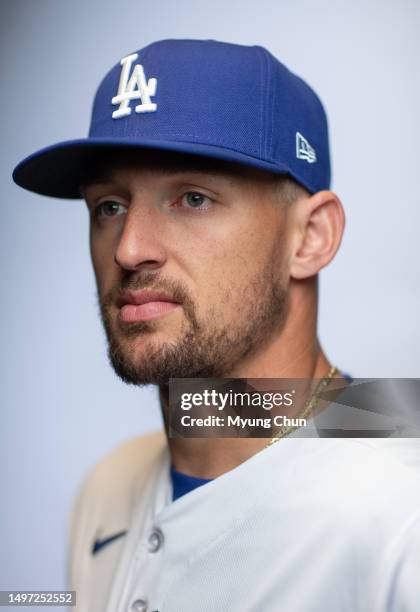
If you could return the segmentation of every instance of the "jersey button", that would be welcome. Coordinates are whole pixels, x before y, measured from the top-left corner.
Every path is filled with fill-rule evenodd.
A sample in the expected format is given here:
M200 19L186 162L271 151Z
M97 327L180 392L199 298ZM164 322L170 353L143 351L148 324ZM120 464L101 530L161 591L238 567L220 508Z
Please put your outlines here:
M161 547L163 544L164 537L162 531L157 527L153 529L153 530L150 534L148 540L148 550L153 553L158 551Z
M132 604L131 608L132 612L146 612L147 610L147 601L143 599L136 599Z

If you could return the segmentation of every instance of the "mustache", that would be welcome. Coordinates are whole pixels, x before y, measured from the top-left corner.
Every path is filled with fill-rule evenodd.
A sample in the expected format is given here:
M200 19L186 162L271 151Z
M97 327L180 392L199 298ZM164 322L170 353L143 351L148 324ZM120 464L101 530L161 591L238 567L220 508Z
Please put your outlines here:
M182 282L164 278L161 272L151 271L144 271L141 273L131 274L123 278L102 296L98 295L98 299L100 307L103 313L107 312L111 306L115 306L123 291L129 290L136 291L143 289L149 289L165 293L176 302L182 305L187 316L191 322L195 322L195 304L188 287Z

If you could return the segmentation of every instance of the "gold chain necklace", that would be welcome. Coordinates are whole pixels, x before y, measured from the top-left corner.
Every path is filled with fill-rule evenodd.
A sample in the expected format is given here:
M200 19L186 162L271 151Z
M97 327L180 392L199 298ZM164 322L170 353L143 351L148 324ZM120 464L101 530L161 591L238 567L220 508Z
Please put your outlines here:
M294 418L305 418L313 409L316 405L318 399L317 395L329 385L334 375L338 372L338 368L336 366L332 366L326 376L320 380L310 398L300 413ZM271 438L266 447L270 446L282 438L299 428L299 426L289 426L281 428L275 437Z

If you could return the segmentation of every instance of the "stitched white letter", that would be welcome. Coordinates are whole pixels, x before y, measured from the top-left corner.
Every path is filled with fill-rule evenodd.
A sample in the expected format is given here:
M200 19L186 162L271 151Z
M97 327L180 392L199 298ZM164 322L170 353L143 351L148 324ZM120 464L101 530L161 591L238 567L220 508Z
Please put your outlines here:
M132 99L138 99L142 102L135 107L135 112L139 113L156 111L157 105L151 102L151 97L156 94L157 78L146 79L142 64L136 64L129 79L130 71L133 63L138 57L138 53L124 57L120 62L122 67L117 95L112 98L112 104L120 107L112 113L112 118L117 118L130 115L131 111L129 104Z

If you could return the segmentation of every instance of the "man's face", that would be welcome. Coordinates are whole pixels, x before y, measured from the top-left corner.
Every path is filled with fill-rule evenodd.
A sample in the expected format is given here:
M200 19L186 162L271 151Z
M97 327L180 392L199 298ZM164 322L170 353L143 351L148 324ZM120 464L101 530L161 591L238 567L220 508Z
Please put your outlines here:
M167 384L170 377L227 377L242 363L253 356L281 333L285 314L288 279L288 208L280 202L274 177L265 173L176 155L150 154L141 158L121 157L109 165L98 180L90 180L83 189L91 219L90 237L92 259L96 276L101 313L109 344L109 356L116 372L126 382L134 384Z

